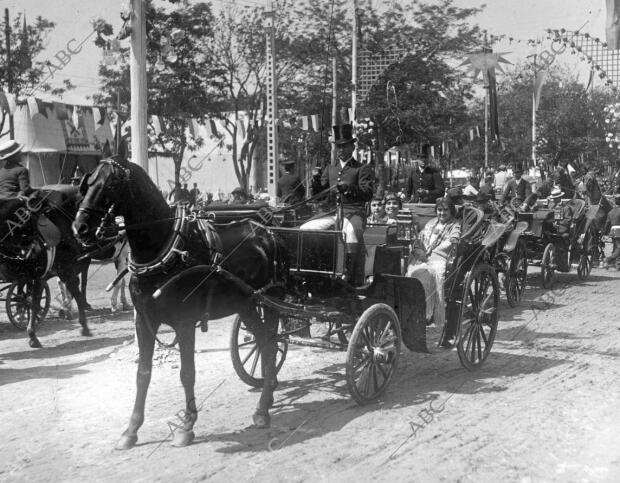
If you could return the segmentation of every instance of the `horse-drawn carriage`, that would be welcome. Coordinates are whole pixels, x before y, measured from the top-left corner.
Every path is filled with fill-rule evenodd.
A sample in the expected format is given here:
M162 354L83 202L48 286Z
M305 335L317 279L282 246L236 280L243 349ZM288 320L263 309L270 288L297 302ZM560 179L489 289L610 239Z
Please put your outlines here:
M289 277L284 298L262 296L260 301L278 312L280 321L276 367L280 370L286 357L288 344L292 343L347 350L346 373L349 392L358 403L365 404L375 400L385 391L397 367L402 342L413 352L429 352L425 304L428 296L419 280L404 276L417 222L433 213L434 205L418 206L418 216L404 214L395 225L368 225L364 235L365 260L363 274L355 284L344 279L345 246L341 230L304 230L288 227L269 227L270 231L284 242L289 258ZM437 345L455 341L461 363L468 369L474 369L483 363L491 350L498 322L499 287L494 268L490 265L492 244L485 243L484 213L474 208L467 208L462 220L463 236L453 249L447 263L445 283L447 323L442 327L428 327L429 332L438 336ZM242 319L237 318L231 336L231 353L234 367L240 378L250 385L258 387L263 385L260 348ZM294 336L321 322L327 329L318 340L300 339ZM209 215L218 221L218 210Z
M585 280L591 272L596 247L593 241L593 231L588 228L590 215L584 200L578 199L564 200L552 209L541 206L538 210L531 212L522 212L518 214L518 220L528 223L528 228L523 234L527 247L528 260L531 265L541 266L542 286L546 288L553 288L556 271L568 274L575 265L579 279Z

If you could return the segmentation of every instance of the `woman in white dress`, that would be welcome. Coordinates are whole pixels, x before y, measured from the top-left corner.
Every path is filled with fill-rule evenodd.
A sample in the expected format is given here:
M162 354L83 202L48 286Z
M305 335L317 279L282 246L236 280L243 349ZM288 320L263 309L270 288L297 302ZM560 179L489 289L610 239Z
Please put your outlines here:
M447 259L453 245L457 243L460 236L460 222L455 219L456 209L453 201L449 198L439 198L436 203L436 218L429 221L419 235L415 248L409 260L406 276L418 279L423 285L426 296L426 317L428 323L432 319L439 327L445 323L445 309L444 282Z

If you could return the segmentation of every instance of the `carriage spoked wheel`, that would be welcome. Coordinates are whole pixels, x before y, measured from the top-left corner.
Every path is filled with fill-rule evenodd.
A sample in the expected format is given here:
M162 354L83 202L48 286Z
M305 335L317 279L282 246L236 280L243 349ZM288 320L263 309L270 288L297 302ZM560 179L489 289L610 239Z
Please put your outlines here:
M49 286L47 282L42 282L42 292L39 301L38 306L34 308L34 281L20 282L11 284L7 292L5 304L6 312L11 323L17 328L21 330L26 330L33 310L37 311L36 325L35 329L42 323L48 312L50 305L51 299Z
M237 315L232 328L230 345L231 349L231 357L234 370L243 382L253 387L262 388L264 383L262 362L261 357L261 350L253 335L239 315ZM277 338L276 370L278 374L286 358L288 347L288 342L285 337L279 334ZM283 330L282 325L282 319L280 319L279 326L279 333Z
M552 242L546 245L544 250L542 259L541 264L542 286L547 289L551 289L554 283L555 279L556 257L556 252L555 247Z
M346 376L349 392L358 404L363 405L373 402L383 394L397 368L402 338L400 325L397 315L389 305L379 303L371 306L359 318L352 332L348 346L346 364Z
M526 284L528 266L527 251L526 245L523 240L519 240L512 254L510 261L508 272L504 279L507 301L511 307L517 306L522 299Z
M590 275L592 268L594 259L594 255L596 251L596 246L594 242L593 238L589 230L585 235L582 245L578 265L577 272L579 279L584 280Z
M461 364L468 370L474 370L480 367L489 355L495 338L498 324L499 286L494 269L489 264L478 264L470 271L466 279L459 317L457 348Z

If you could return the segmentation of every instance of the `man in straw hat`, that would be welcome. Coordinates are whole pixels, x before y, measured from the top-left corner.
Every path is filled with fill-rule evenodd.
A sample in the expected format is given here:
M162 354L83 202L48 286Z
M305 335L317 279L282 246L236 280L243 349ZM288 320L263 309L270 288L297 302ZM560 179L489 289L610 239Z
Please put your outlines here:
M374 188L373 172L370 166L358 162L353 156L355 140L351 123L333 126L333 142L336 146L337 156L336 162L326 167L322 174L320 182L313 185L313 195L330 188L330 212L320 218L312 220L299 227L303 230L322 230L332 228L336 221L336 213L335 195L339 192L343 209L342 231L346 241L346 257L345 276L354 277L356 270L357 257L363 234L365 217L365 204L372 199Z
M30 185L30 179L28 169L21 165L19 155L24 146L13 139L0 143L0 162L2 166L0 169L0 198L14 198L20 195L27 196L33 191Z

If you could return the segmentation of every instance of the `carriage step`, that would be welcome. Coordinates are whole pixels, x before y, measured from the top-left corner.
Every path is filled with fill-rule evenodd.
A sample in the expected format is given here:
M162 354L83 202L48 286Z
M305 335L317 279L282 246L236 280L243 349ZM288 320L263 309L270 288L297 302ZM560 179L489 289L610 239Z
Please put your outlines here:
M296 337L288 336L288 343L294 345L317 348L339 350L343 350L346 346L342 344L335 343L326 341L322 339L311 339Z

